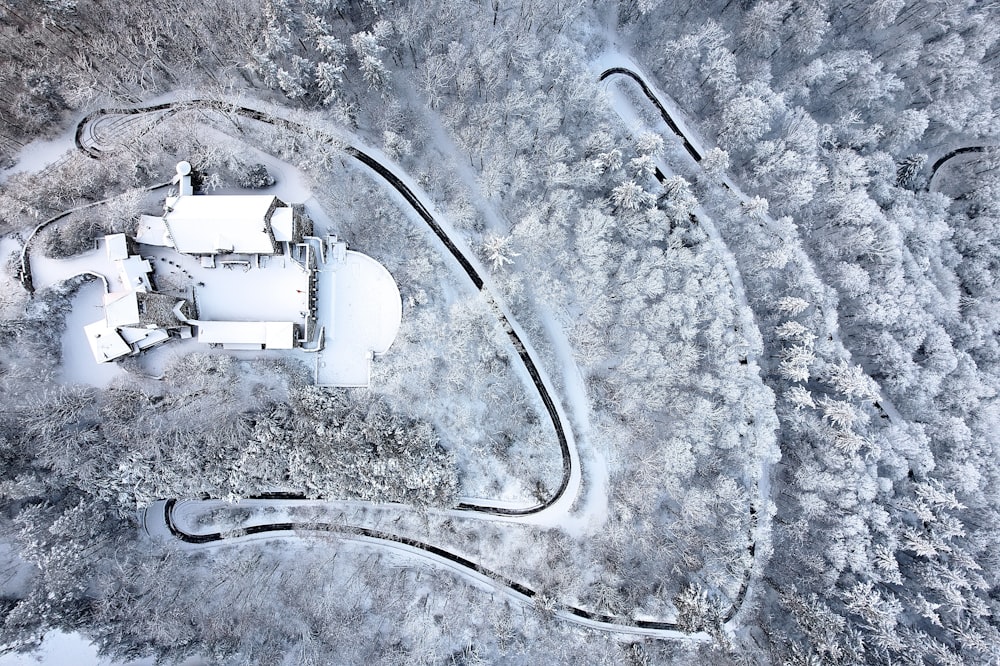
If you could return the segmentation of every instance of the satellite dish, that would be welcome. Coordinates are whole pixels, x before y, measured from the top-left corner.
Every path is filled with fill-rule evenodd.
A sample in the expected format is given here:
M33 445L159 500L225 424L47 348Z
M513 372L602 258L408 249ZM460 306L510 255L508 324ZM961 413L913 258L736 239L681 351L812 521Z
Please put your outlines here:
M176 164L176 171L179 175L184 176L188 176L191 172L192 168L189 162L185 161L182 161Z

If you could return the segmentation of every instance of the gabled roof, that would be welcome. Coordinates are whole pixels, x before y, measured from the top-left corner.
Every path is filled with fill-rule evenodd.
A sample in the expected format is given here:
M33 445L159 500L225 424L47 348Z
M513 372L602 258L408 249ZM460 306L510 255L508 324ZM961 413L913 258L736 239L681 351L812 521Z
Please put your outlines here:
M272 254L277 250L270 231L270 215L275 206L281 205L275 196L255 195L204 196L191 195L168 199L167 208L163 218L173 246L180 252L190 254L211 254L223 252L255 254ZM160 231L150 228L150 236L157 236Z
M271 227L275 240L279 242L296 242L295 234L294 215L292 208L286 206L275 209L271 217Z

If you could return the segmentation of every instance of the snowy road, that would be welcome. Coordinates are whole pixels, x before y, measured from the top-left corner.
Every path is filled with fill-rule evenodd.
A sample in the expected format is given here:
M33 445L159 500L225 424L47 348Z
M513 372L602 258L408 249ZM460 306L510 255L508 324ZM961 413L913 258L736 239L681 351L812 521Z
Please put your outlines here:
M179 112L197 110L234 114L323 140L332 146L337 146L384 179L430 229L478 290L482 292L515 349L543 404L555 430L562 457L562 475L559 487L546 501L531 505L514 507L501 503L460 502L458 510L510 517L539 516L545 512L568 510L580 485L580 472L570 426L561 406L554 398L550 382L536 361L537 356L526 341L521 328L484 278L485 272L471 251L461 246L461 241L446 229L439 216L433 214L430 198L389 159L361 143L357 138L323 132L299 122L258 110L217 100L196 99L125 109L106 109L93 112L81 121L75 133L76 147L91 157L96 158L115 149L116 145L104 143L121 134L126 119L134 118L143 124L139 130L152 128L155 124ZM539 519L538 524L551 525L554 521ZM101 130L110 126L115 132Z
M484 566L431 544L375 529L329 522L290 522L255 525L228 532L192 533L180 529L173 520L177 500L160 500L146 509L143 521L148 532L154 519L158 522L161 510L163 525L170 535L188 544L202 545L250 539L256 536L299 536L304 532L336 534L357 541L376 544L381 548L386 548L426 559L455 572L477 585L502 591L514 601L534 607L538 592ZM674 622L619 617L596 613L570 605L556 603L552 613L561 620L598 630L628 635L642 635L662 638L708 641L712 638L704 632L683 632Z
M942 167L950 161L956 158L972 154L993 153L994 160L999 147L995 145L973 145L954 149L939 158L933 163L926 187L927 191L934 191L933 187L935 178Z
M675 106L665 94L655 89L638 70L636 64L621 54L607 54L596 62L596 68L600 71L599 80L604 81L616 76L624 76L638 84L644 94L653 104L670 130L680 138L685 150L695 162L700 163L705 152L702 141L686 127ZM732 252L722 237L715 223L702 207L698 206L691 214L698 225L706 232L728 275L739 310L740 326L746 331L759 331L747 297L742 275ZM749 522L747 551L752 563L757 555L757 542L765 538L770 528L762 518L763 505L770 502L770 477L773 460L763 456L752 489L756 499L748 506ZM642 121L627 99L609 92L611 106L629 126L641 126ZM741 585L732 605L723 618L726 623L731 623L742 606L750 590L753 569L752 565L745 570ZM768 414L756 413L753 418L754 434L758 442L774 441L774 432L766 425L774 420ZM759 359L754 353L747 352L747 363L750 370L763 378ZM657 162L656 178L662 183L672 172L660 158ZM750 199L725 177L726 187L735 192L745 201Z
M392 161L350 136L319 131L302 123L254 109L214 100L193 100L132 109L102 110L89 115L79 126L76 133L77 147L95 159L115 146L103 145L99 125L121 127L123 117L151 114L152 121L146 128L177 112L196 109L236 114L294 132L306 132L340 148L380 176L431 230L477 289L483 292L515 348L542 401L556 431L563 459L563 476L559 489L546 501L530 507L512 507L500 504L463 502L452 512L478 514L485 518L519 519L545 526L562 526L575 521L570 509L581 489L580 459L568 419L522 331L505 305L498 298L476 257L436 214L427 195ZM357 540L368 541L424 557L458 570L469 579L496 587L522 602L533 603L536 592L478 564L434 545L371 528L325 523L275 523L252 526L228 533L194 533L184 531L173 522L176 500L164 500L161 511L146 510L144 522L151 533L164 532L189 544L211 544L267 534L297 534L303 532L331 532ZM708 640L706 633L682 633L673 622L605 616L571 606L556 607L556 616L600 630L672 638ZM604 74L623 73L635 79L660 109L667 124L683 139L685 148L696 161L700 161L700 151L637 73L623 70ZM714 236L730 275L746 325L754 325L735 263L716 232ZM736 600L723 618L730 624L745 600L752 572L748 568ZM751 523L748 548L751 558L755 555L760 512L756 503L749 508ZM586 403L585 394L569 382L574 403ZM765 479L757 483L759 492L767 492L767 469L760 470ZM586 404L576 406L584 415ZM338 502L325 502L325 506L336 506Z

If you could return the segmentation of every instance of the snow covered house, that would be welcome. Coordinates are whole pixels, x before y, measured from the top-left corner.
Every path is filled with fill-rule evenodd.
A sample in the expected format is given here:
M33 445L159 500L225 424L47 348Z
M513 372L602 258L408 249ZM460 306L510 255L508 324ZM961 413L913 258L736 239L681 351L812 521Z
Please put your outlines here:
M207 256L223 254L273 255L281 252L312 233L311 225L299 207L286 204L273 195L195 196L191 183L191 165L186 162L180 162L174 181L178 186L178 195L166 198L163 216L141 215L136 237L139 243L173 248L184 254Z
M386 353L400 328L402 307L399 291L389 272L371 257L350 250L333 236L322 239L312 236L312 225L300 206L289 206L272 195L194 195L189 164L180 162L174 182L179 193L166 199L163 216L142 215L134 241L119 233L102 239L110 262L105 279L104 318L84 328L96 362L106 362L134 354L172 338L192 338L197 342L232 350L295 350L313 356L316 384L334 386L368 386L372 356Z
M117 275L101 276L105 280L106 292L103 298L104 318L83 328L96 362L106 362L147 349L169 339L171 330L179 337L191 337L187 318L191 311L188 301L153 292L150 277L152 270L150 263L141 257L129 254L129 241L123 233L104 237L104 246L111 264L117 268Z

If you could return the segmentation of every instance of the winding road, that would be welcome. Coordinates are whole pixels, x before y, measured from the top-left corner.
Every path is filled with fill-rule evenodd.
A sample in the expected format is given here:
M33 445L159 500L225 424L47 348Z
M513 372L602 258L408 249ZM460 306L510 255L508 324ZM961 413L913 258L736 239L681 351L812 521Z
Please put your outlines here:
M926 191L932 191L932 185L935 177L941 167L954 158L971 153L985 153L998 148L994 145L974 145L953 149L935 161L932 166L930 176L928 177Z
M288 522L249 526L224 533L195 533L185 532L176 526L173 517L177 500L159 500L162 505L164 523L175 538L190 544L209 544L261 534L294 535L304 532L315 532L337 534L354 539L362 539L382 545L391 545L411 554L417 554L446 565L457 565L460 571L471 572L490 583L492 587L500 588L517 601L533 604L540 593L482 565L429 543L379 530L329 522ZM644 620L597 613L566 604L557 604L552 612L562 619L597 629L619 633L646 635L675 638L680 637L709 640L709 635L701 632L688 633L680 631L677 623L666 621Z
M685 150L694 162L700 164L703 157L701 150L694 144L693 136L684 130L680 121L673 116L663 102L661 96L628 61L604 69L599 76L599 81L606 81L616 76L622 76L638 84L647 100L656 108L665 124L680 140ZM744 313L751 313L743 280L735 259L712 220L699 206L690 214L691 220L705 230L721 257L735 294L735 298ZM747 532L747 552L752 563L757 555L757 542L761 527L759 505L765 500L769 491L768 470L763 462L758 479L754 481L751 494L754 498L748 507L749 521ZM724 621L731 622L749 594L753 571L752 566L745 569L740 588ZM767 436L763 425L767 420L759 414L754 417L755 434L759 441ZM750 199L725 176L721 183L746 203ZM745 314L740 325L749 329L758 329L752 314ZM755 355L747 353L747 363L762 375L759 360ZM663 171L657 166L655 176L661 184L667 179Z
M539 395L556 434L562 458L562 473L559 487L545 501L526 507L507 507L461 502L456 509L502 516L527 516L539 513L551 507L565 494L573 475L573 457L568 436L569 427L534 359L517 328L512 317L485 286L485 281L471 258L465 254L444 230L429 208L407 183L367 152L353 145L343 145L343 151L376 173L398 193L427 225L456 261L478 291L482 293L508 337ZM195 110L207 110L235 114L294 132L320 138L332 145L340 144L339 138L300 123L244 106L232 105L216 100L195 99L187 101L124 109L101 109L86 116L77 126L75 140L78 149L93 158L100 158L107 148L98 147L97 129L102 122L123 117L159 114L146 129L182 111ZM116 122L112 125L117 128L121 125Z
M610 76L619 75L628 77L638 84L646 97L659 111L663 119L672 132L681 139L683 147L696 162L701 162L702 156L682 130L675 119L668 112L657 96L652 90L643 77L631 69L619 65L605 70L599 75L599 81L606 81ZM659 179L663 180L661 172Z
M206 98L125 109L104 109L93 112L79 123L75 136L77 149L95 159L114 149L113 145L102 144L101 129L118 132L128 117L153 117L146 130L181 111L198 110L234 114L323 140L332 146L339 146L349 155L375 173L397 192L438 238L491 307L508 336L536 389L555 430L562 457L562 479L556 491L544 501L531 506L513 508L463 501L454 510L465 513L514 519L540 515L561 503L567 511L582 483L579 459L568 422L516 321L494 295L471 253L464 251L433 214L426 195L418 192L413 184L368 151L338 136L317 130L305 124L251 108ZM263 534L286 535L304 532L326 532L404 550L462 571L503 591L521 602L534 603L538 593L530 588L466 558L429 543L375 529L324 522L283 522L251 526L225 533L205 533L187 532L175 523L176 500L160 500L145 511L144 520L155 517L153 507L162 502L162 524L173 537L190 544L213 544ZM604 615L569 605L556 606L555 615L565 620L605 631L671 638L710 639L704 632L682 632L675 622L637 619ZM602 72L601 81L617 74L633 78L656 106L670 128L682 139L685 148L696 162L702 161L699 151L639 74L627 68L617 67ZM721 618L724 624L731 623L745 601L752 576L752 566L746 569L738 594ZM759 520L758 500L754 500L748 510L750 519L747 550L752 562L755 555ZM738 292L743 293L742 281L730 257L727 267ZM300 494L276 493L258 499L301 499ZM657 168L657 177L663 181L664 174Z

